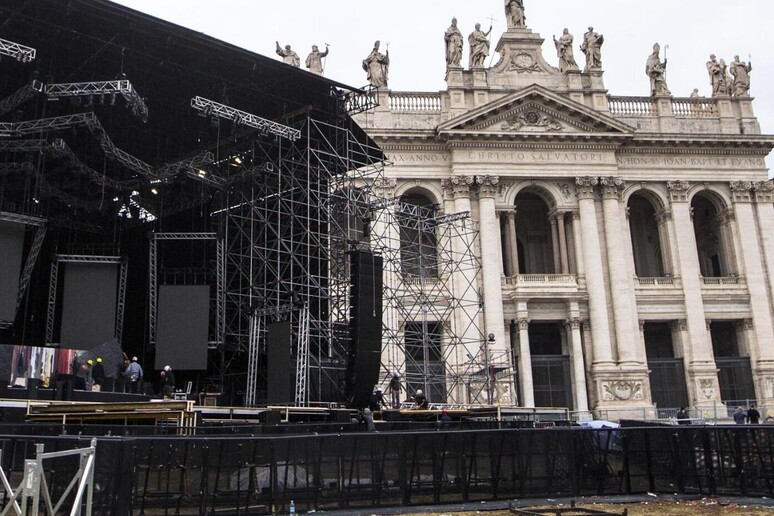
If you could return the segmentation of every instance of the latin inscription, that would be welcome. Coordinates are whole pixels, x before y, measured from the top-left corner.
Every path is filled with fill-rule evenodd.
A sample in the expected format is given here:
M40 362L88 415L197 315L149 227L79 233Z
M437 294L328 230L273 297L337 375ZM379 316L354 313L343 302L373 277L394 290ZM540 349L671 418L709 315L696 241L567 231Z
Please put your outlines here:
M678 157L634 156L624 156L616 158L620 166L639 167L655 167L668 166L704 168L739 168L743 167L754 168L761 168L765 167L765 163L763 159L757 158L727 158L705 157Z
M394 163L433 164L444 164L450 162L450 156L443 154L396 154L394 155L389 155L388 160Z
M601 153L587 152L529 152L509 151L505 152L483 151L470 151L467 156L468 160L481 162L538 163L604 163L606 155Z

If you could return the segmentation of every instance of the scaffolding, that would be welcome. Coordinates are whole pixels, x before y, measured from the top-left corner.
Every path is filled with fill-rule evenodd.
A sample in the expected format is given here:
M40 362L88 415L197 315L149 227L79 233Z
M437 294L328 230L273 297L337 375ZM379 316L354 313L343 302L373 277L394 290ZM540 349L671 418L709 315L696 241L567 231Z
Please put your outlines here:
M246 400L255 403L265 398L267 346L286 344L265 342L265 327L272 321L290 320L293 334L288 351L300 369L294 377L295 397L301 405L313 401L345 401L347 359L352 350L349 331L350 287L348 251L361 246L368 249L368 240L363 238L363 221L367 219L373 194L371 185L383 176L383 162L373 159L382 155L379 149L369 148L338 120L322 122L303 112L289 126L291 130L258 133L250 148L240 149L240 168L232 161L230 175L219 174L226 179L221 208L214 213L219 216L226 243L226 345L230 354L224 365L239 389L244 369L233 366L250 361ZM261 317L265 323L256 324L255 317Z
M384 301L382 366L380 384L386 388L393 373L400 373L409 396L421 389L432 403L454 405L473 405L490 404L494 387L492 372L503 371L504 358L490 355L483 329L483 302L479 287L481 279L481 264L474 250L479 231L468 212L447 214L438 206L420 206L397 198L375 204L372 216L372 241L375 248L384 258Z

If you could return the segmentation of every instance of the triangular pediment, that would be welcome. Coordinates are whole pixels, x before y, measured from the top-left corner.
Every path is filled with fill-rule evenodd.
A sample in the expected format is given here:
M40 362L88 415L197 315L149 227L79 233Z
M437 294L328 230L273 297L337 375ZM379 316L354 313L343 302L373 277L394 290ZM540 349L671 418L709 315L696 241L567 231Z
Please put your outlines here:
M634 131L631 127L602 112L593 109L538 85L533 85L519 91L512 93L445 122L437 127L438 134L452 134L456 133L488 135L493 134L500 136L528 134L538 135L543 134L583 134L632 135Z

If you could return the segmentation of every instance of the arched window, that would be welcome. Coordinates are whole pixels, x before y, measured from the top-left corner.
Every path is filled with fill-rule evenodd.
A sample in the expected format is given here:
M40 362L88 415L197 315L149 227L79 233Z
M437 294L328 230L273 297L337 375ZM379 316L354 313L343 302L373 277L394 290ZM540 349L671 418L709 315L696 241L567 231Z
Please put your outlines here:
M401 197L401 203L397 209L396 214L400 228L401 256L402 270L404 274L422 277L432 277L437 276L438 270L437 240L435 219L438 213L438 208L425 193L417 191L407 193Z
M637 277L664 277L665 269L664 265L665 261L661 241L660 230L656 215L656 209L651 201L643 195L635 194L628 201L629 215L629 222L635 269Z
M516 228L519 270L521 274L553 274L558 273L555 266L551 224L549 220L549 207L543 198L533 193L527 192L522 192L517 195L515 202L517 208L516 223Z
M696 240L701 276L708 277L720 277L729 274L729 265L725 251L724 242L724 230L719 211L715 203L709 198L701 194L695 196L691 204L693 216L693 222Z

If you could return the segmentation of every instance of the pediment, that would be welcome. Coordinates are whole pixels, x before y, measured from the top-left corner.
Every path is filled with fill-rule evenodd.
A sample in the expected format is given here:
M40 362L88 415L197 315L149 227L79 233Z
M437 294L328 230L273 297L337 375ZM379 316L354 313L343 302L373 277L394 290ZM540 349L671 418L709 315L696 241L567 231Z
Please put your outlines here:
M533 135L593 134L622 135L632 135L634 129L606 114L598 111L537 85L533 85L505 96L448 121L438 126L437 130L439 134L452 134L456 133L505 136L526 134Z

